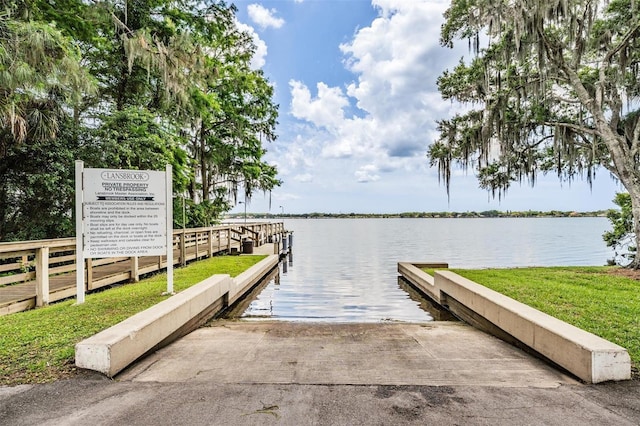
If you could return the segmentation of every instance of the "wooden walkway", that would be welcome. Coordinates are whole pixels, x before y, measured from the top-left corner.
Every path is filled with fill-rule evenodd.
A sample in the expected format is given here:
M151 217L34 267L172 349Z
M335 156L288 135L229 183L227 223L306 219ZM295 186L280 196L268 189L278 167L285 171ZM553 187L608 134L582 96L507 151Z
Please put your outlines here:
M87 259L85 283L87 291L118 283L137 282L140 276L166 269L166 256L148 256L150 257L99 259ZM35 308L38 296L37 281L29 274L27 279L23 282L13 283L9 285L0 285L0 316ZM183 248L179 245L174 251L174 265L179 266L225 252L242 252L241 242L235 239L221 238L213 244L209 240L195 238L190 245L185 244ZM76 277L75 264L72 271L49 275L49 303L76 296ZM265 241L256 241L254 250L255 254L271 254L276 250L280 249Z

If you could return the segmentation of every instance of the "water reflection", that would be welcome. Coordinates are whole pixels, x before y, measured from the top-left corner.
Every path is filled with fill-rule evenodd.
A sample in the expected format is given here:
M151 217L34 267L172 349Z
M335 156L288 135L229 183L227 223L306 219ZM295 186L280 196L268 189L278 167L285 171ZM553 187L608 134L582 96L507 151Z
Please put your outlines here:
M397 285L382 289L375 289L365 280L358 284L358 280L351 274L346 275L344 270L337 272L334 286L320 285L317 279L309 279L305 282L298 282L291 273L293 269L292 250L286 258L282 260L276 273L269 276L252 291L242 304L238 305L227 317L238 317L249 320L270 319L293 321L336 322L368 322L389 321L424 322L449 319L422 297L404 281L397 279ZM327 278L329 271L325 270L322 278Z
M434 316L424 304L424 299L413 297L406 287L398 283L397 262L402 261L429 262L447 262L452 267L472 268L526 266L603 265L612 254L600 237L609 226L607 218L517 218L513 219L329 219L323 220L301 219L284 221L286 228L294 232L295 241L289 241L293 248L291 256L280 264L279 274L273 277L249 304L242 317L248 319L265 318L298 321L362 322L391 321L423 322L432 320ZM294 266L293 252L297 258Z
M406 292L411 300L418 304L421 309L429 313L432 319L436 321L453 321L457 319L448 311L430 299L419 292L402 277L400 275L397 279L399 288Z
M254 299L269 285L279 286L280 282L280 270L276 267L266 276L243 298L223 314L227 318L239 318L247 310ZM263 316L269 318L272 311L272 302L270 305L269 314Z

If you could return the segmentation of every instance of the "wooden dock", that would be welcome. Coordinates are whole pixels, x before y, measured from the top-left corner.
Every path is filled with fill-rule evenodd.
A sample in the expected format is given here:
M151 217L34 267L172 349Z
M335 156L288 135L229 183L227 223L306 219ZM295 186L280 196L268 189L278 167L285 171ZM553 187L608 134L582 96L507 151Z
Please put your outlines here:
M0 243L0 315L4 315L22 311L74 296L76 291L75 237L66 239L46 240L10 243ZM248 224L234 224L205 228L174 230L174 265L183 266L190 262L206 258L223 253L242 253L244 248L248 248L246 241L251 240L250 245L256 255L268 250L270 254L279 249L279 245L286 234L283 223L252 223ZM85 290L90 291L113 284L127 282L137 282L142 275L166 269L166 256L150 256L146 257L125 257L101 259L86 259Z

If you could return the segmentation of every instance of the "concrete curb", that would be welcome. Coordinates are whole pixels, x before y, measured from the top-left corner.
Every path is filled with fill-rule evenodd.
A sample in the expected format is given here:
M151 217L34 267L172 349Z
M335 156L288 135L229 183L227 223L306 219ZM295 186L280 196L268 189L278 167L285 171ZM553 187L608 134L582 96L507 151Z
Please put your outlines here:
M277 266L279 262L279 255L270 255L257 264L232 279L231 285L229 289L229 305L233 304L239 299L264 277L267 273Z
M229 305L232 296L234 301L238 299L278 264L278 255L272 255L261 261L234 279L227 275L215 275L95 335L76 344L75 349L75 362L77 367L98 371L108 376L112 377L133 362L151 350L167 344L196 328Z
M401 261L398 265L398 272L427 295L473 325L489 332L495 332L484 324L488 323L497 328L499 338L504 333L586 382L591 383L625 380L631 379L631 362L627 350L611 342L555 318L449 271L436 271L433 277L422 271L420 267L438 267L427 264L417 265Z

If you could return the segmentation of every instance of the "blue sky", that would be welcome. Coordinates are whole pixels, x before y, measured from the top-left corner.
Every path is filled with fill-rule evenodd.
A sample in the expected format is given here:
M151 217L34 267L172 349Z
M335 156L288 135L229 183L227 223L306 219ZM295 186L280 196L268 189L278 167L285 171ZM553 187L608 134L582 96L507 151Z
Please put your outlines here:
M258 48L253 65L264 70L266 76L275 87L275 101L280 107L276 141L267 145L267 162L277 165L283 184L268 194L256 193L248 203L247 212L297 213L318 212L341 213L385 213L415 211L554 210L590 211L614 207L611 201L620 188L604 169L598 172L592 189L584 180L561 184L555 176L540 177L535 187L515 184L503 200L493 199L479 187L472 172L457 171L452 180L450 200L439 182L436 169L430 168L426 156L427 146L437 138L436 120L449 117L461 107L442 99L436 87L436 80L443 70L453 67L468 51L467 42L461 42L452 50L439 46L439 31L448 2L437 0L301 0L254 1L236 0L238 24L251 33ZM242 212L245 206L239 205L232 212Z

